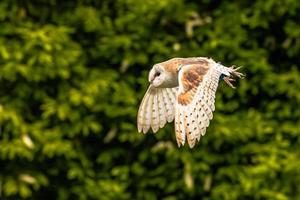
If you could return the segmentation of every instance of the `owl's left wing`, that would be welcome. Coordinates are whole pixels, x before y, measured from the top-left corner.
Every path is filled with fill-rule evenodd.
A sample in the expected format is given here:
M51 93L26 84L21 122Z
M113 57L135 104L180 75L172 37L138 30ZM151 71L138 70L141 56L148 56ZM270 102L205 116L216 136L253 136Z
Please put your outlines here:
M177 88L155 88L151 84L145 94L141 104L140 105L137 118L138 131L141 132L146 133L151 126L153 132L156 133L158 129L163 127L167 122L172 122L174 119L175 105L177 90Z
M200 62L184 65L180 70L178 75L179 87L177 98L175 114L175 129L178 146L184 145L186 138L190 148L193 148L197 140L199 141L201 136L205 135L206 129L209 125L209 121L212 119L215 108L215 94L218 86L219 78L222 73L228 74L228 72L226 73L225 68L220 66L216 63L212 63L208 60L204 60Z

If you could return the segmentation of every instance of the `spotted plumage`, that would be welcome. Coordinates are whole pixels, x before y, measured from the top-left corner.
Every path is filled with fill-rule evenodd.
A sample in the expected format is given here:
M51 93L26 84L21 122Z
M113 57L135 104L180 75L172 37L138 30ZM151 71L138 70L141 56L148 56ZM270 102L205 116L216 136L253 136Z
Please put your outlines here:
M235 80L231 77L243 78L245 76L237 70L240 68L226 67L210 59L202 57L196 57L192 58L174 58L164 62L154 65L149 74L149 79L150 85L144 96L138 112L137 122L138 126L138 131L145 133L151 128L154 134L168 122L172 122L175 118L175 133L178 146L184 145L186 141L192 149L198 140L199 142L201 137L205 135L206 129L209 125L210 121L213 117L213 112L215 109L215 94L218 86L219 80L224 80L230 87L234 88L231 82Z

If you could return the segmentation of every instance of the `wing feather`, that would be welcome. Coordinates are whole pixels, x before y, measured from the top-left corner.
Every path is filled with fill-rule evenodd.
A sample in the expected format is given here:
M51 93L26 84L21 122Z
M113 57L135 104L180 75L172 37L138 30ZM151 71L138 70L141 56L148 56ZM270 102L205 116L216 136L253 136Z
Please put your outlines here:
M143 99L139 109L138 116L138 131L141 132L144 130L144 126L146 125L145 118L147 113L146 111L147 107L147 103L149 99L149 95L148 91L147 91Z
M179 107L176 109L175 120L177 121L177 125L176 127L177 129L175 130L176 134L176 138L178 146L179 148L182 144L182 147L185 143L186 136L184 122L185 124L184 116L184 112L183 107Z
M189 145L192 149L194 146L196 141L196 137L198 130L197 122L194 120L196 120L194 115L197 113L193 112L192 108L190 107L185 114L186 120L185 124L187 139Z
M163 97L163 92L161 91L157 94L158 98L158 102L159 114L159 128L162 128L166 123L166 116L167 118L166 114L167 116L166 108ZM161 88L160 90L162 90Z
M151 125L152 109L153 102L153 98L154 96L149 94L148 101L145 103L147 103L146 105L147 107L145 117L145 123L143 127L143 133L146 133L149 129Z
M172 122L174 118L174 103L170 97L169 98L167 91L168 91L168 87L167 89L163 90L162 93L165 105L166 111L167 120L168 122Z
M145 94L138 111L137 120L137 126L139 132L147 133L150 127L154 133L158 131L158 129L163 127L167 122L172 122L174 118L175 110L175 104L176 100L175 93L177 90L177 88L156 88L150 85L148 89Z
M159 127L159 113L158 100L158 96L156 92L156 95L153 96L152 111L152 119L151 126L153 133L156 133L158 131Z

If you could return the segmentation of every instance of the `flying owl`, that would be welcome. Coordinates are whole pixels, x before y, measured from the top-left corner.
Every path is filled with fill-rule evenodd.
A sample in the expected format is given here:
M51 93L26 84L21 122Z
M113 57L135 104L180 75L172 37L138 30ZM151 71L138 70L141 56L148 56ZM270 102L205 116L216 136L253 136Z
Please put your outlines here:
M220 80L224 80L230 87L235 88L232 84L233 77L243 78L244 74L238 72L238 68L230 67L226 67L210 59L203 57L194 57L190 58L174 58L154 65L149 74L149 79L150 85L144 96L139 108L137 119L138 132L148 133L150 126L154 134L168 122L172 122L175 117L175 131L178 147L183 146L187 140L190 148L193 148L197 141L200 141L201 136L204 136L210 121L213 117L213 112L215 109L215 94Z

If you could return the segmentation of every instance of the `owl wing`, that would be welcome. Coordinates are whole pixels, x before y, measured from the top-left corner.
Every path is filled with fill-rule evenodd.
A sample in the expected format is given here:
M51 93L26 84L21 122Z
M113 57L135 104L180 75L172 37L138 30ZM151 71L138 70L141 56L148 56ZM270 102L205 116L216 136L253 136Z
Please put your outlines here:
M215 95L218 85L219 79L221 74L230 75L224 66L220 65L216 63L212 64L209 62L203 62L205 61L197 63L184 65L180 70L178 75L179 87L176 104L175 115L175 129L177 142L179 147L185 143L186 137L190 148L193 148L196 142L200 140L200 137L204 135L211 119L212 119L215 108Z
M175 107L177 91L177 88L156 88L150 85L148 89L145 94L141 104L140 105L137 118L138 131L141 132L146 133L151 126L153 132L155 133L167 123L165 122L172 122L174 118Z

